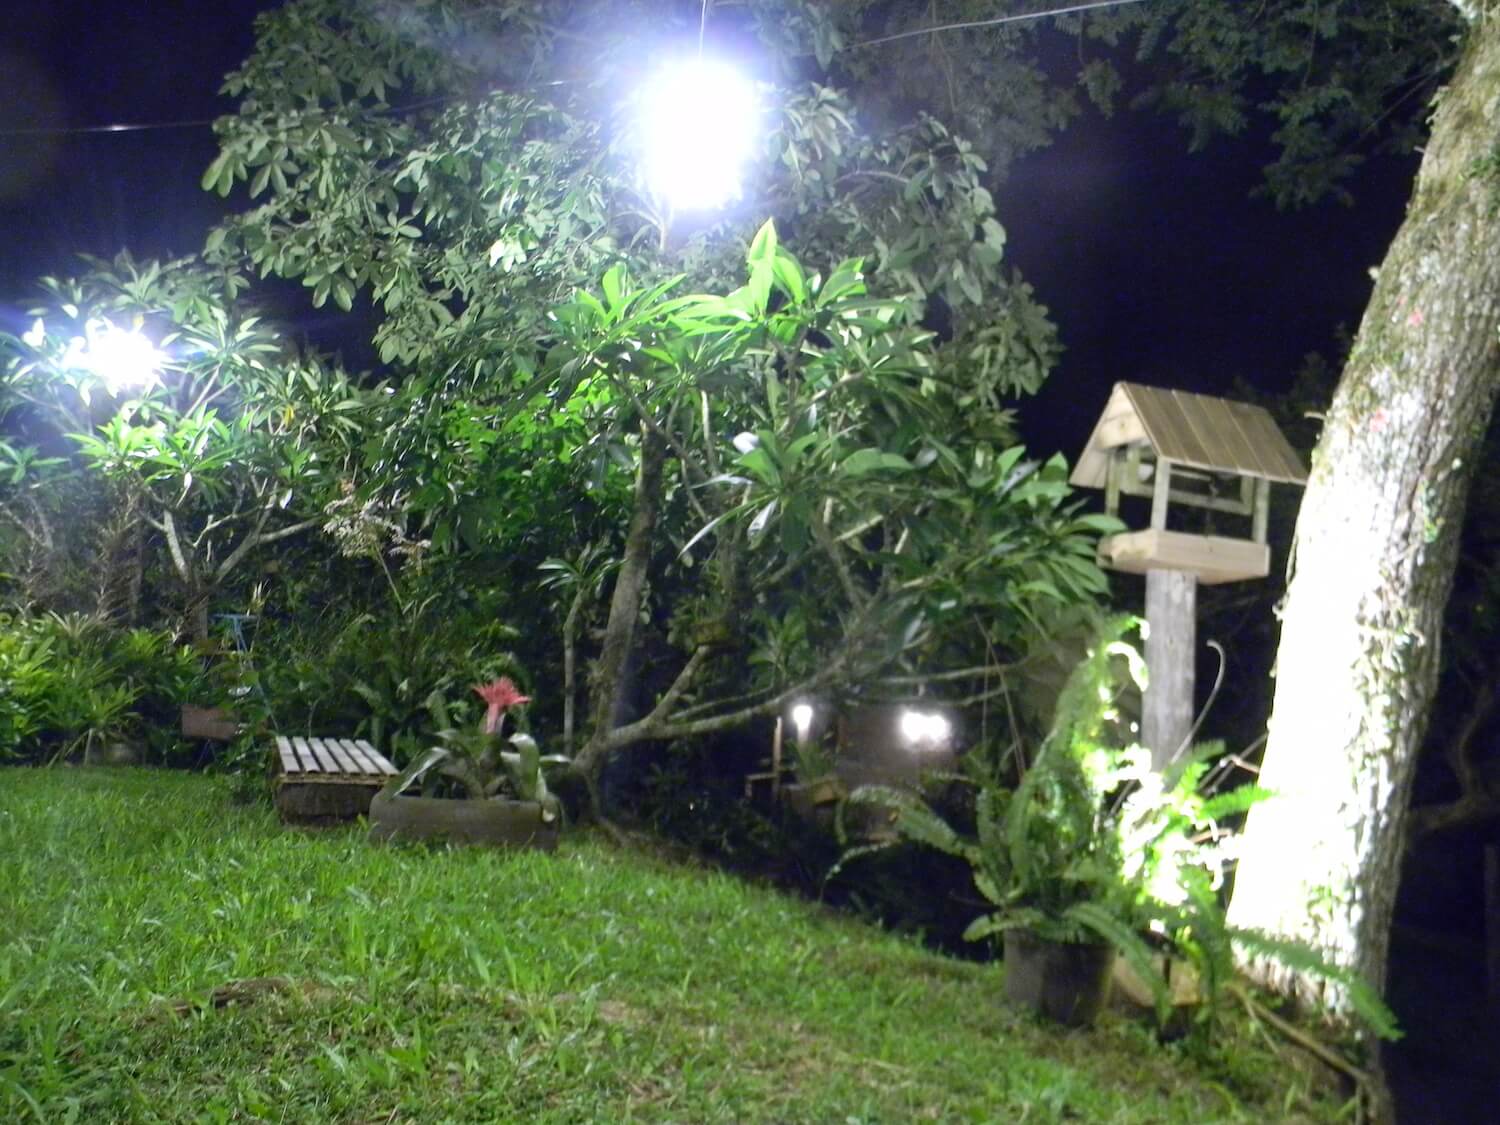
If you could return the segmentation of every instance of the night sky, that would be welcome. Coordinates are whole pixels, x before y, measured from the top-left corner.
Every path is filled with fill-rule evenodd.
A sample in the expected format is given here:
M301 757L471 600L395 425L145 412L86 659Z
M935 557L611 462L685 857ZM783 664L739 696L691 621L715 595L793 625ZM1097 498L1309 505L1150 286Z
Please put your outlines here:
M1227 142L1203 154L1187 155L1184 136L1173 124L1145 113L1121 112L1109 121L1094 117L1064 134L1052 148L1021 163L996 198L1010 237L1011 257L1052 311L1068 351L1038 402L1023 406L1023 422L1036 451L1077 454L1113 380L1129 379L1220 393L1239 375L1267 390L1284 389L1305 352L1330 349L1338 325L1355 326L1370 289L1368 270L1379 262L1401 216L1415 161L1377 160L1355 186L1359 204L1285 214L1249 195L1270 152ZM105 9L89 0L11 0L0 58L0 131L208 119L233 107L215 93L223 75L252 48L252 16L277 0L124 0ZM33 297L32 279L45 272L67 271L76 251L110 255L127 246L140 258L192 252L226 204L198 189L198 178L216 151L207 125L136 132L0 135L0 314L11 322ZM339 324L289 304L295 328L326 348L338 343Z

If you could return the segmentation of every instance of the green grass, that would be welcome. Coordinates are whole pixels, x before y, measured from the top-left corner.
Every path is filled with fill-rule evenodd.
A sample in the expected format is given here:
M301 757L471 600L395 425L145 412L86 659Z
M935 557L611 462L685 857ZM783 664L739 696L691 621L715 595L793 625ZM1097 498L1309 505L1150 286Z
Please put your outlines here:
M1334 1106L1310 1103L1243 1059L1217 1073L1195 1057L1158 1048L1146 1030L1113 1018L1091 1033L1052 1032L1000 1004L1001 967L957 962L803 902L711 872L668 867L580 835L553 854L369 846L358 828L313 834L284 830L266 808L233 805L223 780L158 771L0 770L0 1121L585 1122L1169 1122L1332 1120ZM214 990L240 980L285 977L292 987L247 992L245 1001L215 1007Z

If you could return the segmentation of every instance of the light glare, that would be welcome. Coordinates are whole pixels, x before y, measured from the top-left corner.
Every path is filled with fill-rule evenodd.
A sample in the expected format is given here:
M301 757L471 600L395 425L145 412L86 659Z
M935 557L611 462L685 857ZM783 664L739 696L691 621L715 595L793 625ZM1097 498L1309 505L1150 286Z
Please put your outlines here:
M645 92L643 100L646 179L651 191L681 211L710 210L724 205L740 194L742 168L751 154L756 129L757 99L752 83L726 62L698 57L662 71Z
M799 740L806 740L813 718L813 709L810 704L803 702L795 705L791 710L791 718Z
M904 738L915 747L924 747L937 748L946 743L952 731L952 724L946 716L939 712L928 712L905 708L901 713L899 721L900 730Z
M138 331L124 330L106 320L90 320L86 326L86 337L75 337L70 343L63 360L67 365L91 371L101 379L112 396L128 389L145 389L157 382L162 355L148 339Z

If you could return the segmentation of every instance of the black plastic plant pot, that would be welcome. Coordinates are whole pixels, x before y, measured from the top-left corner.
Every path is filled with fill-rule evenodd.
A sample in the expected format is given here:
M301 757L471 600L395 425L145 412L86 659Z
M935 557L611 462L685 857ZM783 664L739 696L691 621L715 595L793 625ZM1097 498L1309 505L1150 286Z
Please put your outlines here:
M548 851L556 849L559 835L559 817L545 818L541 803L492 798L483 800L431 798L415 796L389 796L382 791L371 800L369 811L370 839L377 841L410 841L433 840L492 846L528 847Z
M1088 1027L1094 1023L1108 998L1114 954L1113 947L1105 943L1052 941L1023 930L1009 930L1004 936L1005 996L1009 1002L1037 1013L1050 1020L1069 1027Z

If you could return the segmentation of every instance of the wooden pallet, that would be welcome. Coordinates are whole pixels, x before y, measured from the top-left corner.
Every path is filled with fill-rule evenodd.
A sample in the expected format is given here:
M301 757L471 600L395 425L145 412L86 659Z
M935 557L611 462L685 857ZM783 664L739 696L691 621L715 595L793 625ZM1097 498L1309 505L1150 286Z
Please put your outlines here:
M277 736L276 743L281 763L283 781L319 783L358 783L384 785L386 778L398 772L392 763L365 740Z
M350 739L289 737L277 736L275 740L280 770L276 785L276 804L284 820L299 823L329 823L351 819L367 813L374 794L398 771L393 764L367 741Z

